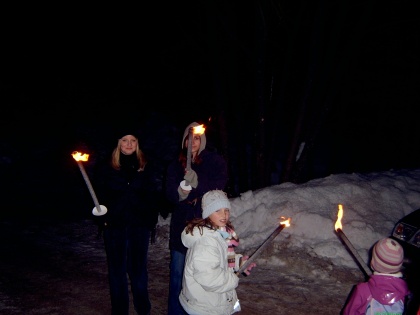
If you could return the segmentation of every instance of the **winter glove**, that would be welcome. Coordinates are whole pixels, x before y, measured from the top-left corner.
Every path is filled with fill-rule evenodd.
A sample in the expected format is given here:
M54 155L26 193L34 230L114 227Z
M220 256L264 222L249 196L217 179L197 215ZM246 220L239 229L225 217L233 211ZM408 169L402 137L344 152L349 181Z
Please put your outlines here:
M187 184L186 181L187 180L182 180L184 181L181 181L179 186L180 186L181 189L187 191L191 191L192 189L191 185Z
M256 267L257 266L256 263L252 263L242 272L247 276L249 276L252 268ZM244 256L242 257L242 261L241 265L243 265L249 258L249 256Z
M189 192L185 193L183 189L182 190L181 186L178 186L178 191L177 189L179 196L179 201L181 201L185 200L188 196Z
M196 188L198 184L198 177L195 171L193 170L188 170L184 176L185 181L186 179L186 184L188 184L192 186L194 188Z
M237 240L233 239L232 239L230 240L229 241L229 245L231 245L235 247L238 247L239 243Z
M246 275L247 276L249 276L252 268L253 268L257 266L256 263L251 263L248 267L244 272Z
M241 254L236 254L234 255L235 261L234 271L237 272L239 269L241 264L242 266L243 262L243 255Z

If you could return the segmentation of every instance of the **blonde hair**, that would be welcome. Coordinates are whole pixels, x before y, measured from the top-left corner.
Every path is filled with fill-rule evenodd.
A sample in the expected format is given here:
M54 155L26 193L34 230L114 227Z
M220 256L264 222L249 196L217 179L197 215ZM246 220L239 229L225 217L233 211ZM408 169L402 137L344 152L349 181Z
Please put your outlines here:
M121 148L121 139L118 139L118 143L116 147L113 151L111 157L111 165L114 169L119 170L120 170L121 166L120 162ZM136 145L136 149L135 153L139 164L139 168L138 171L143 171L146 164L147 163L146 158L139 146L138 139L136 136L137 141Z

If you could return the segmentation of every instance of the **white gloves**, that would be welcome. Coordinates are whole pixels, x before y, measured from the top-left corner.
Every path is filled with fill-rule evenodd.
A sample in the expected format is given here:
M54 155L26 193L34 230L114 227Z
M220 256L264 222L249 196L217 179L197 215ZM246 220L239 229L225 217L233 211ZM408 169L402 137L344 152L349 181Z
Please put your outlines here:
M194 188L196 188L198 184L198 177L195 171L193 170L188 170L184 176L184 180L185 179L187 185L191 185Z

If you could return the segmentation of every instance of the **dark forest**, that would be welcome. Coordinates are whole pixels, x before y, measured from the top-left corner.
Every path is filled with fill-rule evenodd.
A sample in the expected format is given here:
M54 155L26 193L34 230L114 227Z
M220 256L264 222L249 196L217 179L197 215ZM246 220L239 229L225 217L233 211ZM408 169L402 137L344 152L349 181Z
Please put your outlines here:
M4 10L3 32L2 93L0 148L0 167L3 192L11 204L17 202L29 207L42 207L46 200L70 208L78 199L89 200L88 193L71 154L74 150L86 150L93 156L88 168L114 145L112 136L115 129L125 124L138 125L145 154L160 163L162 182L167 163L178 154L183 129L193 120L205 124L209 148L220 152L228 160L230 178L227 190L231 196L284 182L300 183L337 173L368 172L419 167L418 129L414 112L419 103L419 21L412 1L303 1L197 1L189 3L151 3L113 6L75 5L10 7Z

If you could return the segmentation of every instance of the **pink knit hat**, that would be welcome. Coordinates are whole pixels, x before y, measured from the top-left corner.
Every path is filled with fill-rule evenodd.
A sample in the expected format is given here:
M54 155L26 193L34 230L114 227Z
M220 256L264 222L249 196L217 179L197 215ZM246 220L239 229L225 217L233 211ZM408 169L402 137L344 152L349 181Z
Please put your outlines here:
M380 273L384 273L389 274L399 272L402 266L403 261L404 257L404 252L402 246L395 240L389 238L385 238L378 241L375 245L372 252L371 266L373 270Z

